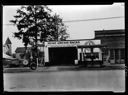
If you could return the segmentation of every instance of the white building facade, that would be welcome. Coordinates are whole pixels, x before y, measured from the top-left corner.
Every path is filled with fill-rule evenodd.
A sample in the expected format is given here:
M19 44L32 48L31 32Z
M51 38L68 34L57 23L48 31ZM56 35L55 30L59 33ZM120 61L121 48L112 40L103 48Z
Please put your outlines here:
M50 64L54 64L58 63L58 65L63 63L67 63L68 65L68 61L69 62L73 64L76 62L74 61L81 61L83 62L87 60L87 58L84 58L88 55L92 53L93 54L95 54L99 57L95 58L98 60L102 60L102 51L100 47L99 47L101 44L101 40L96 39L98 40L91 39L87 40L88 39L85 39L81 40L74 40L60 41L56 41L44 42L44 48L42 44L43 43L39 43L40 48L39 46L40 51L44 52L44 60L45 62ZM92 52L91 51L91 47L94 46Z

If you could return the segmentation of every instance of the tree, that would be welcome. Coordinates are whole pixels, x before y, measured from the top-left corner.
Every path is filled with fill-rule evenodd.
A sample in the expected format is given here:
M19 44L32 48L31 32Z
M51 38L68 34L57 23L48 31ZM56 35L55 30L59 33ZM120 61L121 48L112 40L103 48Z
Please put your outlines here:
M50 9L45 5L25 5L27 6L22 6L21 8L17 10L17 15L14 16L14 20L9 21L11 22L17 26L18 32L14 32L14 37L19 38L17 39L22 39L27 51L27 45L33 43L33 44L37 44L38 39L40 42L45 41L62 40L66 40L69 36L70 35L66 33L66 27L63 22L59 15L54 14L54 15L51 14L52 10Z

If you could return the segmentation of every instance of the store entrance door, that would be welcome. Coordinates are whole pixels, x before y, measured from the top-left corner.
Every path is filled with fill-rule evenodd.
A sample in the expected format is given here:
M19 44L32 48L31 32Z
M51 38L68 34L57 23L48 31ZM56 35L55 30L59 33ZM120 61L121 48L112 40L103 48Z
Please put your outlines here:
M49 56L50 64L53 65L74 65L74 60L77 59L77 48L75 47L58 47L54 48L49 48Z

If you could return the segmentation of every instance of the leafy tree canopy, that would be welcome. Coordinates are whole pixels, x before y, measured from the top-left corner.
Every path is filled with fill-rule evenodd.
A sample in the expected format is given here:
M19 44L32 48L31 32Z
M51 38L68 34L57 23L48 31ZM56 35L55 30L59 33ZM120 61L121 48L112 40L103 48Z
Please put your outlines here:
M14 20L11 20L12 23L17 26L18 32L14 32L14 37L19 38L17 39L22 39L23 43L24 43L25 47L29 44L34 43L38 42L36 41L38 40L42 42L43 41L47 41L62 40L66 40L69 36L70 35L66 33L67 28L64 24L62 20L59 16L60 15L54 14L52 16L52 10L50 9L45 5L25 5L27 6L22 6L21 8L17 10L17 14L14 16Z

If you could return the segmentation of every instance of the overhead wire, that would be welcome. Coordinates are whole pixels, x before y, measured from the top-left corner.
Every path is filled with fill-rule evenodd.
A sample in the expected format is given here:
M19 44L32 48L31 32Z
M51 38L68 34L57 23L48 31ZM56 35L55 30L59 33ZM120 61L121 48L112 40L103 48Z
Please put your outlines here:
M66 23L78 22L87 21L91 21L102 20L111 19L124 18L124 16L116 16L114 17L109 17L103 18L99 18L87 19L76 20L72 20L62 21ZM2 24L5 25L15 25L13 24Z
M124 16L118 16L116 17L111 17L101 18L89 19L76 20L62 21L65 22L75 22L88 21L101 20L111 19L124 18Z

